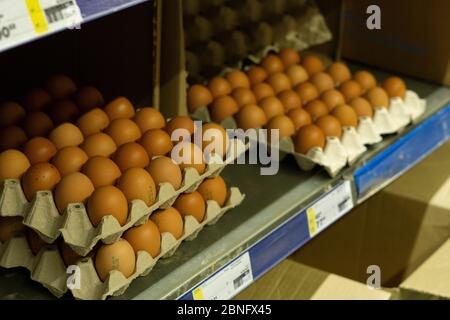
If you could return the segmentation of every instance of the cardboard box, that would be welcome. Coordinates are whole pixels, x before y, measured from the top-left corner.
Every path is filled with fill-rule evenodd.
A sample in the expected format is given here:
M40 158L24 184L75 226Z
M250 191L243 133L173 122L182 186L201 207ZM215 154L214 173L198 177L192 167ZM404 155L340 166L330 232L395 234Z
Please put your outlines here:
M447 16L450 11L450 2L438 0L398 1L379 0L344 0L344 7L342 49L342 57L397 72L442 84L450 85L450 42L448 38L448 30L450 30L450 21ZM369 5L378 5L381 10L381 30L368 30L366 23L369 16L366 12Z
M447 143L420 164L382 191L355 209L295 253L291 258L302 263L365 283L368 277L367 268L372 265L381 267L381 284L386 287L396 287L450 237L450 204L448 200L450 195L450 166L448 165L450 157L450 143Z
M413 299L419 297L425 299L450 299L450 238L428 259L413 273L400 285L400 297L404 299L409 298Z
M236 297L237 300L386 300L390 299L391 294L388 291L371 289L364 284L316 269L307 266L288 259L282 262Z

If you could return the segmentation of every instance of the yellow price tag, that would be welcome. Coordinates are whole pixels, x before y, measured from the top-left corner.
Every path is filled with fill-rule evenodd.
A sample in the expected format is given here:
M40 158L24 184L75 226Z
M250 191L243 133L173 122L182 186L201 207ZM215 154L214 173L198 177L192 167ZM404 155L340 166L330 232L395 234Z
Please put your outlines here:
M307 209L307 215L309 231L311 237L315 235L317 231L317 226L315 210L311 207L312 208Z
M194 300L204 300L203 293L201 287L196 288L193 292L193 296Z
M48 32L48 26L45 18L44 13L40 5L38 0L25 0L30 16L36 32L40 34L47 32Z

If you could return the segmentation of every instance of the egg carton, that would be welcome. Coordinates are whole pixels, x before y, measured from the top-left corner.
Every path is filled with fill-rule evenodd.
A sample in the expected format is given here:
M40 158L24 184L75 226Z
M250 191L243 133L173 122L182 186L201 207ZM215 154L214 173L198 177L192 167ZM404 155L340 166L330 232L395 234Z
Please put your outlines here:
M136 256L136 269L134 274L127 278L120 272L116 270L111 271L105 282L99 278L92 258L86 258L77 263L80 270L80 289L73 289L72 294L76 299L87 300L103 300L110 296L119 296L123 294L129 286L133 280L139 277L148 275L159 260L173 256L180 245L183 241L190 241L194 240L205 226L215 224L225 213L241 204L245 197L237 188L234 187L229 190L229 195L226 204L221 208L216 201L208 201L204 222L200 223L193 217L188 215L184 219L184 229L182 237L177 241L171 233L163 233L161 236L161 252L157 257L153 258L145 251L138 252Z
M134 226L144 224L155 210L168 208L174 203L178 195L195 191L204 179L214 177L220 174L227 164L231 163L245 151L247 147L240 140L234 139L230 142L232 152L225 161L213 157L208 163L205 173L200 176L194 168L186 168L183 173L183 180L182 185L177 191L168 183L164 183L158 186L158 191L155 203L149 207L141 200L135 200L131 202L127 221L122 227L113 216L105 216L97 227L93 227L85 208L82 204L69 204L64 214L60 215L57 209L51 191L39 191L32 201L28 202L25 197L19 180L5 180L0 196L0 216L22 216L24 224L32 229L47 243L53 243L61 234L66 243L79 255L86 256L99 241L108 244L116 242L126 230Z
M81 259L77 264L79 272L80 285L79 289L72 289L72 293L75 298L85 300L94 300L105 299L110 296L118 296L123 294L133 280L138 277L148 275L159 259L171 257L183 241L192 241L206 225L214 225L225 213L241 204L245 197L238 188L232 187L229 191L229 195L226 204L222 207L215 201L208 201L206 210L205 219L201 224L194 217L190 216L184 217L184 227L183 236L177 240L169 233L161 233L161 253L153 259L147 252L138 252L136 259L136 269L134 274L126 279L120 271L112 271L106 281L102 282L99 278L95 268L93 259L89 257ZM43 247L37 255L33 254L29 246L25 235L21 232L14 235L5 243L0 243L0 267L11 269L21 267L28 269L32 280L38 282L46 288L55 296L59 298L68 292L69 274L73 274L65 265L57 246L49 244Z
M336 176L342 169L348 165L352 165L359 157L367 151L367 146L377 144L383 140L383 135L392 134L400 131L411 123L416 122L425 111L426 107L426 100L420 98L415 92L408 90L405 95L405 99L397 98L391 99L389 108L381 107L376 107L373 118L367 117L360 117L357 128L349 127L344 127L342 137L339 139L335 137L327 137L325 147L323 148L313 148L305 155L295 152L295 145L292 138L281 139L279 144L280 160L284 159L287 155L293 155L299 167L305 171L311 171L317 166L323 167L331 177ZM211 121L207 106L197 110L191 117L207 122ZM221 125L228 129L233 129L237 128L236 122L232 116L223 120ZM262 143L268 143L265 141L259 141Z

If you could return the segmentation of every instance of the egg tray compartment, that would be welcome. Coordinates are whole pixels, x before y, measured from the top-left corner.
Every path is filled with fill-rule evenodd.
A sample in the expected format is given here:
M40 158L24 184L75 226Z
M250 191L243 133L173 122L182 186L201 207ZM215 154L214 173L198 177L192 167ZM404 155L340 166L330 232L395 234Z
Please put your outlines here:
M125 231L134 226L144 224L155 210L168 208L173 204L178 196L183 193L190 193L196 190L204 179L214 177L220 174L226 165L234 161L241 153L245 152L246 146L236 139L231 140L233 153L226 161L212 161L207 166L206 172L200 176L194 168L186 168L183 173L183 184L178 190L174 190L171 184L164 183L159 186L155 204L148 208L142 200L135 200L131 202L128 219L125 225L121 226L113 216L105 216L97 227L93 226L83 204L69 204L64 214L60 215L57 209L51 191L39 191L30 203L26 200L19 180L5 180L0 196L0 216L20 216L24 217L23 223L35 231L47 243L52 243L62 234L65 242L79 255L86 256L99 241L109 244L117 241Z
M136 269L134 274L126 279L123 274L117 270L111 271L105 282L101 281L96 271L93 258L86 258L77 263L80 270L80 278L81 280L80 289L73 289L72 294L76 299L87 300L103 300L110 296L119 296L123 294L129 286L133 280L141 276L145 276L149 274L159 259L168 258L172 256L183 241L189 241L194 240L202 229L207 225L213 225L227 212L232 209L241 204L245 197L237 188L234 187L229 189L229 195L225 206L221 208L216 201L208 201L207 204L205 219L202 223L198 223L194 217L188 215L184 219L184 229L183 236L177 240L169 233L163 233L161 236L161 252L157 257L153 258L146 252L142 251L137 253L136 258Z
M43 247L36 256L32 252L28 244L25 234L19 232L14 235L4 243L0 243L0 267L9 269L22 267L30 271L30 276L32 280L41 284L51 292L56 297L62 297L67 291L67 280L66 267L56 245L48 245Z
M343 134L341 138L331 137L326 137L326 143L324 148L313 148L305 155L295 152L295 146L292 138L281 139L279 144L280 160L283 160L287 155L292 155L301 169L305 171L312 171L317 165L323 167L331 177L336 176L345 166L353 164L361 155L367 151L367 146L377 144L383 140L383 135L392 134L400 131L410 124L416 122L425 111L426 107L426 100L420 99L416 92L408 90L404 100L400 98L395 98L391 99L389 108L380 107L376 108L373 119L369 117L360 117L357 129L349 127L343 127ZM191 117L208 122L211 120L207 106L197 110ZM221 124L224 128L233 129L237 128L236 121L232 117L223 120Z

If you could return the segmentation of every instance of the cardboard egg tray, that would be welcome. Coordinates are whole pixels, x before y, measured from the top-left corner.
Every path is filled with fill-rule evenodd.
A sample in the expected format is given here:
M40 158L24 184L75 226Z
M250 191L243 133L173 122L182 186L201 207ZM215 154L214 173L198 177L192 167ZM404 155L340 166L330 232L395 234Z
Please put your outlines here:
M360 117L357 129L350 127L344 127L341 139L334 137L327 137L325 147L323 148L313 148L305 155L295 152L295 146L292 138L288 138L280 140L279 148L280 152L280 161L289 155L293 155L299 167L305 171L310 171L317 166L323 167L332 178L337 174L347 165L353 164L363 153L367 151L367 146L376 144L383 140L383 135L392 134L400 131L409 124L416 121L425 111L426 107L426 101L420 98L415 92L408 90L404 99L398 98L391 99L389 109L383 107L375 108L374 119L367 117ZM191 117L202 120L207 122L211 121L207 106L197 110ZM221 124L224 128L235 129L237 125L234 119L230 117L224 120Z
M165 183L159 186L155 204L148 208L142 200L135 200L131 203L127 222L122 227L113 216L105 216L96 228L92 224L83 204L70 204L63 215L60 215L57 209L51 192L45 191L38 192L34 199L28 204L18 180L6 180L0 194L0 216L22 216L24 224L37 232L40 237L47 243L53 243L61 234L65 242L79 255L86 256L99 241L109 244L117 241L125 231L134 226L144 224L154 210L167 208L171 206L179 195L183 193L189 193L195 191L204 179L219 175L225 167L246 150L246 146L235 138L231 143L231 149L234 153L229 156L226 161L210 161L204 174L200 175L194 168L184 169L182 186L178 190L174 190L171 184Z
M153 259L147 252L138 252L136 259L136 269L134 274L126 279L120 271L112 271L106 281L102 282L99 278L92 257L84 258L78 262L80 285L78 289L73 289L72 293L75 298L85 300L105 299L110 296L118 296L124 293L132 281L138 277L148 275L159 259L167 258L173 255L183 241L189 241L194 240L202 229L207 225L213 225L227 212L241 204L245 197L238 188L233 187L229 189L229 194L226 204L221 208L216 201L208 201L204 222L200 223L192 216L185 216L184 221L184 229L183 236L177 240L169 233L162 233L161 238L161 253ZM56 245L47 245L34 257L24 234L18 233L4 243L0 243L0 267L9 268L23 267L29 270L31 274L31 279L41 284L57 297L62 297L68 290L69 274Z

